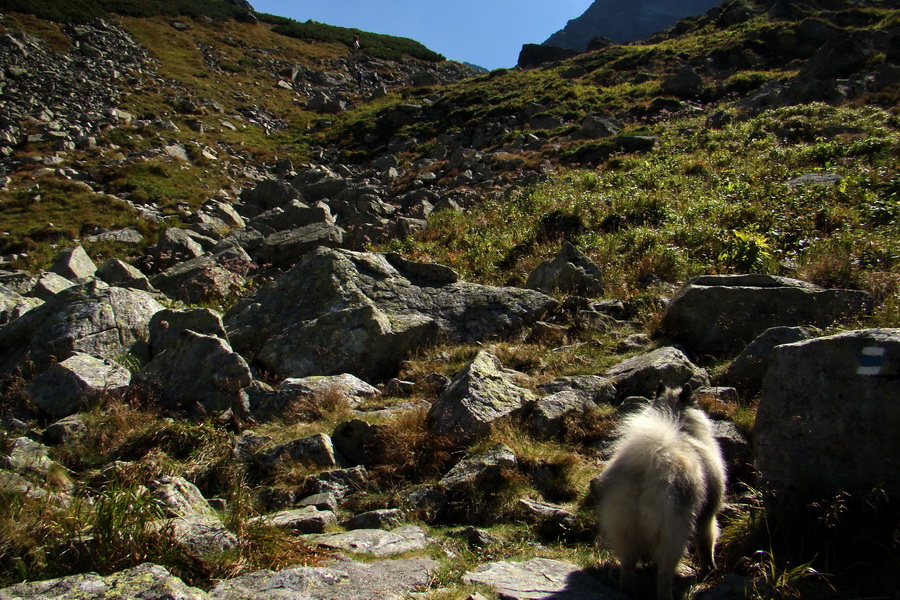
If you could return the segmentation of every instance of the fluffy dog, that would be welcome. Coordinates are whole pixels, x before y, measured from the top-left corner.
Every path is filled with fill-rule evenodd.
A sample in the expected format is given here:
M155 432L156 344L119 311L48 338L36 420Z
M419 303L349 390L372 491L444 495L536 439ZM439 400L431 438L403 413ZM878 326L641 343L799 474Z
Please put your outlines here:
M623 419L614 448L614 454L602 474L590 483L597 502L598 524L606 540L621 562L620 590L630 595L634 594L636 562L641 559L653 560L657 568L657 600L671 600L674 573L690 539L694 540L695 552L704 571L714 569L714 547L718 534L716 515L723 502L726 474L720 448L713 437L710 420L694 403L689 385L680 390L667 389L661 384L655 400L645 409Z

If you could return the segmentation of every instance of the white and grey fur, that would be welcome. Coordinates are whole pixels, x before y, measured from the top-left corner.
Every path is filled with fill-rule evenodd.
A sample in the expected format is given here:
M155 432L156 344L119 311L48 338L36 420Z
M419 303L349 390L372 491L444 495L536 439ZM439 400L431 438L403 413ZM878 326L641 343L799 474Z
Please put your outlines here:
M620 590L630 595L634 594L636 562L641 559L649 559L657 565L657 600L670 600L675 570L687 547L689 540L693 537L696 554L703 570L714 569L714 547L718 534L716 515L723 502L726 474L720 448L713 436L710 420L693 402L689 385L680 390L667 389L661 384L655 400L645 409L624 419L619 428L613 456L601 475L590 483L597 502L597 521L604 538L621 562Z

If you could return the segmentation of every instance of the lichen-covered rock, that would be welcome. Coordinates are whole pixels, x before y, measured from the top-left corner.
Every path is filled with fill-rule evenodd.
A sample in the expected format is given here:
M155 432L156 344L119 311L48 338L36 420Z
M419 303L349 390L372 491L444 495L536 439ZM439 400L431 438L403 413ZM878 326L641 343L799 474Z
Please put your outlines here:
M555 437L563 433L567 418L572 415L582 414L597 409L597 404L590 400L586 400L574 392L570 391L560 391L549 396L529 402L522 410L521 416L533 435L541 437Z
M892 495L900 494L900 406L897 400L900 394L900 329L869 329L777 346L773 351L763 382L754 430L757 454L756 465L766 485L777 494L798 493L809 498L831 497L842 492L868 492L877 487Z
M348 372L370 381L386 379L396 374L400 362L412 351L441 337L454 341L473 341L513 331L539 318L557 303L549 296L530 290L484 286L458 281L450 283L443 270L430 275L428 269L394 265L383 255L319 247L308 254L281 278L238 302L224 317L229 337L237 351L254 355L271 371L290 377L300 377Z
M136 268L118 259L110 258L103 263L96 273L99 278L110 285L137 289L149 292L155 291L148 278Z
M498 444L485 453L460 461L440 480L439 485L452 496L458 499L475 491L488 493L497 491L505 481L503 475L505 471L515 468L517 461L515 454L510 448L502 444Z
M84 281L94 276L97 271L97 267L88 255L82 246L78 245L60 252L55 262L48 270L74 282Z
M379 557L385 557L405 552L425 549L431 541L424 530L420 527L413 525L406 525L387 531L379 529L359 529L345 532L307 536L306 539L326 548L330 548Z
M327 510L320 510L314 506L307 506L302 508L285 510L257 517L250 520L251 524L261 524L282 529L291 530L301 534L323 533L328 526L336 523L337 519L333 511Z
M390 529L399 525L405 518L403 511L399 509L376 509L355 515L342 523L345 528L349 530L362 529Z
M860 313L870 304L870 297L864 292L852 290L827 289L797 280L767 275L708 275L694 278L673 298L664 315L660 327L661 331L693 352L721 353L738 350L767 329L778 326L813 326L822 328L832 325L835 321Z
M53 362L63 361L78 351L95 356L111 358L130 353L138 357L147 357L148 324L151 316L164 308L146 292L115 287L93 281L82 285L68 288L20 317L0 327L0 372L10 372L28 362L33 364L36 372L42 372Z
M115 393L125 390L131 383L132 375L129 370L110 359L99 359L83 353L77 352L65 360L52 366L36 378L27 388L34 404L50 416L57 419L72 415L82 410L87 402L105 393Z
M94 573L87 573L39 582L22 583L0 590L0 600L118 600L122 599L155 600L209 600L207 594L199 589L188 586L161 566L147 563L104 577Z
M330 437L320 433L280 444L260 454L257 458L263 466L270 470L274 470L286 463L295 462L323 467L331 467L338 466L333 445Z
M613 403L616 397L616 390L613 382L604 377L593 375L580 375L576 376L563 376L541 384L537 386L539 391L549 394L554 394L565 391L575 394L584 401L592 402L599 405Z
M689 383L693 388L709 385L709 378L706 371L696 366L679 349L672 347L663 347L648 353L630 358L607 370L603 376L611 380L617 391L617 395L620 400L630 396L640 396L652 398L661 383L668 387L679 387Z
M409 558L405 559L390 559L368 562L341 561L324 567L292 567L276 572L267 570L255 572L219 583L210 593L211 600L351 600L411 597L413 592L430 583L439 565L437 561L427 558Z
M184 330L147 364L143 367L138 376L142 382L156 389L164 399L184 407L190 407L196 402L207 411L222 411L230 409L238 416L243 417L248 411L246 395L241 392L251 384L252 376L249 367L242 357L233 351L226 341L218 337L196 333L188 329Z
M502 368L499 360L487 351L482 351L457 374L449 386L432 404L427 417L430 429L437 434L452 435L464 440L473 440L488 434L493 422L515 411L535 396L531 391L515 383L515 378L523 375Z
M23 296L14 290L0 284L0 326L20 316L29 310L43 303L43 301L37 298Z
M154 494L160 503L172 517L195 515L215 516L215 512L197 487L182 477L164 476L154 483L153 490Z

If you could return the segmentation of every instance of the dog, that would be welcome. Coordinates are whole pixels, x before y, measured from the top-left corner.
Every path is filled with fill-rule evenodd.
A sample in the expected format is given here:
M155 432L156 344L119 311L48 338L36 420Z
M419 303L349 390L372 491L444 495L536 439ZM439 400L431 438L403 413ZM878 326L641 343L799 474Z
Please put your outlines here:
M621 562L620 590L632 597L635 590L635 569L638 559L649 559L657 566L657 600L671 600L674 574L691 538L702 569L708 572L714 568L714 546L718 536L717 513L723 502L726 474L720 447L713 437L711 421L693 402L691 388L671 389L660 384L656 397L648 407L623 419L611 459L602 473L590 483L597 505L597 518L599 529Z

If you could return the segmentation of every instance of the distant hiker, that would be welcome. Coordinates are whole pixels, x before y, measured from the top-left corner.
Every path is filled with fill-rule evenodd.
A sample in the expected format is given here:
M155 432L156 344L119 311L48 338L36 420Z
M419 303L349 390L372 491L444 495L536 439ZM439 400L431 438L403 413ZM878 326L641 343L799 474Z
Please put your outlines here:
M361 43L359 34L354 34L352 45L352 51L355 55L360 49Z

